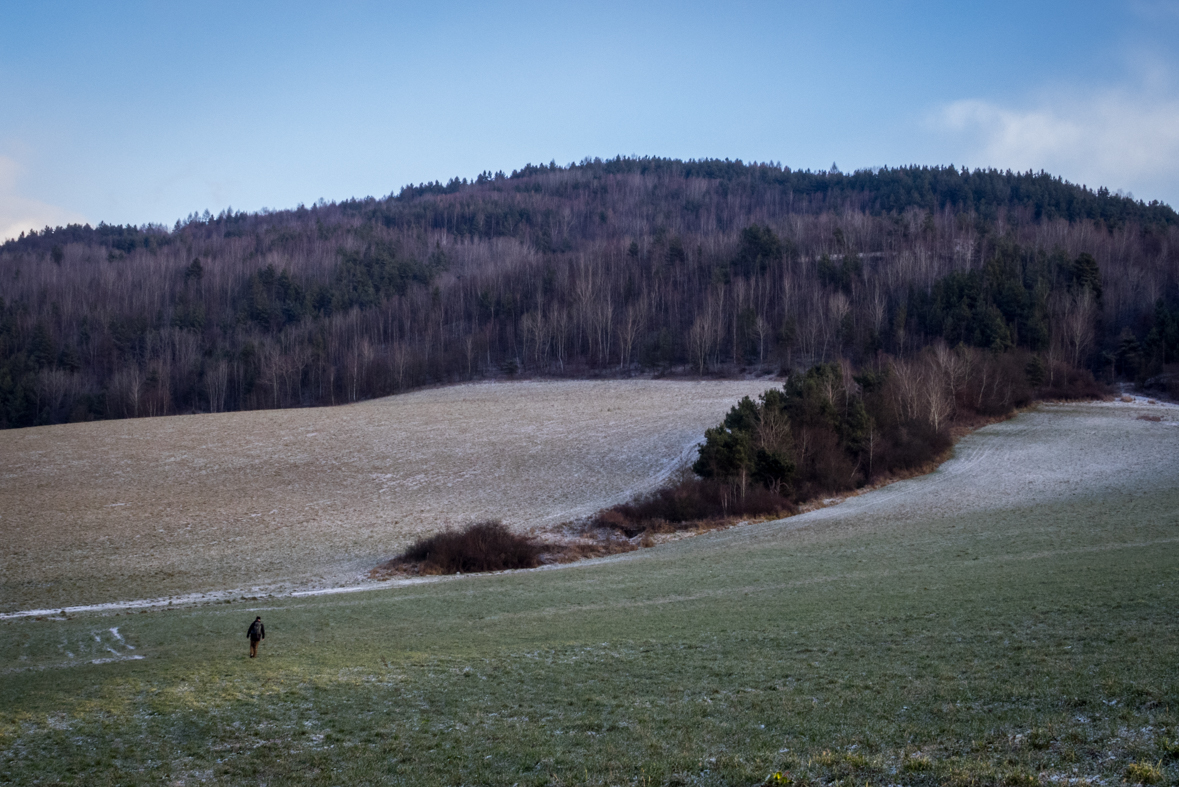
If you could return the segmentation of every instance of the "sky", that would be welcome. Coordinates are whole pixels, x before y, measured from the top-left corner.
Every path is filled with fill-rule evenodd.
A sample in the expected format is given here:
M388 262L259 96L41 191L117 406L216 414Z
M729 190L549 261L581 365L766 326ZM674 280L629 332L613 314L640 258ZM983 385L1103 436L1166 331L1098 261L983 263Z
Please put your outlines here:
M172 224L194 212L275 208L396 193L403 185L517 169L526 164L625 155L773 161L795 169L853 169L914 164L1045 170L1070 181L1179 206L1179 0L944 2L548 2L110 2L0 1L0 238L64 222Z

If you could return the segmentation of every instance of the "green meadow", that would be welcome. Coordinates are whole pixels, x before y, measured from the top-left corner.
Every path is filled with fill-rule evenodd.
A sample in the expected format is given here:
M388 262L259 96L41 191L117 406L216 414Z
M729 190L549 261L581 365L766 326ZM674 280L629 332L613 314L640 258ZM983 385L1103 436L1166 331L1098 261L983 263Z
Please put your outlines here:
M943 469L802 517L741 526L607 559L555 569L451 578L339 595L253 599L156 611L0 622L0 784L89 784L757 785L761 783L987 785L1174 783L1179 775L1179 480L1175 425L1137 420L1134 410L1045 408L970 435ZM246 626L261 614L268 632L258 660L247 659Z

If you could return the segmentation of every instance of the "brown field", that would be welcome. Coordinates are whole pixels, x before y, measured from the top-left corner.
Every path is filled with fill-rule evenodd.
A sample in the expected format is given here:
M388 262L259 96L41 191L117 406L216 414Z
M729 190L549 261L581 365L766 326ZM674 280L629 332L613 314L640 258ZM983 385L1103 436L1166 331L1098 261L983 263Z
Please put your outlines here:
M685 463L705 428L716 424L741 395L754 395L776 384L771 380L696 382L636 380L483 384L434 389L342 407L230 413L76 424L0 432L0 613L199 593L257 593L356 584L366 571L420 535L479 518L499 518L514 529L532 532L582 517L653 486Z

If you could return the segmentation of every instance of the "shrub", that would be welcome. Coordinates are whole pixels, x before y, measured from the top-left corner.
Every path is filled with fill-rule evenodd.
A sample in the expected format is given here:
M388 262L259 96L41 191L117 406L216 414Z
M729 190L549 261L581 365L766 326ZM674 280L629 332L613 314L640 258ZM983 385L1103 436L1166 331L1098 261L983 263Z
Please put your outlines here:
M1160 394L1172 400L1179 400L1179 364L1170 364L1163 367L1161 373L1153 376L1143 382L1142 388L1147 391L1156 391Z
M631 537L649 530L660 531L683 529L695 523L734 517L794 513L795 507L788 498L757 485L747 487L743 495L730 484L708 479L686 479L672 486L662 488L628 503L618 505L599 513L593 523L597 526L619 531Z
M416 563L423 574L471 573L537 567L542 547L528 537L513 533L498 521L484 521L471 524L460 530L445 531L419 540L392 562L401 564Z
M1041 388L1038 398L1060 400L1093 399L1099 398L1108 392L1106 387L1097 382L1088 370L1073 368L1063 364L1054 364L1052 377L1050 383Z
M937 430L923 420L913 420L897 425L890 433L887 440L883 440L877 460L877 465L887 471L908 470L920 467L934 460L951 447L953 441L945 431Z

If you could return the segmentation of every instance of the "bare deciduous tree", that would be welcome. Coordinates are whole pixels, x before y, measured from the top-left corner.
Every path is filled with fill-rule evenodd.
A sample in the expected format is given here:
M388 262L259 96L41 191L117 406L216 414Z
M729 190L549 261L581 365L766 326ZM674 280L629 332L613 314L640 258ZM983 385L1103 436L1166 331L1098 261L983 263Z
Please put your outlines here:
M219 359L206 367L204 378L205 390L210 412L216 413L225 410L225 400L228 387L229 365L224 359Z

